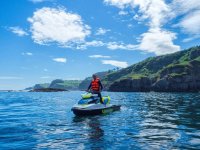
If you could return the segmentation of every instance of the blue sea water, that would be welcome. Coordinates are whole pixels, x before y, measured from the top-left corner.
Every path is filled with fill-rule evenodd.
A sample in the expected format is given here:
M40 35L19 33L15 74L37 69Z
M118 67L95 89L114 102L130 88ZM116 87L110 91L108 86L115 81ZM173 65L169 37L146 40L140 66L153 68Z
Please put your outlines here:
M149 149L200 149L200 93L159 93L155 92L143 93L118 93L106 92L102 95L111 95L111 103L122 105L121 110L109 114L89 117L76 117L71 111L71 107L80 99L80 95L84 92L78 92L38 93L18 93L0 93L0 150L15 149L25 150L30 149Z

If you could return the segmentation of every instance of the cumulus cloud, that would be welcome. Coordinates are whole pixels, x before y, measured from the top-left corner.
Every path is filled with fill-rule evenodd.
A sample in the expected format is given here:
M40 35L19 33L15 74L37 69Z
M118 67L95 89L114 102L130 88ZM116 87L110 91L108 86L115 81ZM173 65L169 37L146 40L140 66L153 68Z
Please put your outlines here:
M70 46L71 44L75 44L77 43L84 42L85 38L90 34L90 28L88 25L84 24L82 18L77 14L68 12L63 8L54 8L44 7L35 11L32 17L28 18L28 20L31 24L31 28L32 38L33 39L35 43L41 44L43 45L52 43L56 43L61 46L71 47Z
M66 63L67 61L67 59L65 58L53 58L53 61L62 63Z
M88 57L93 58L110 58L110 56L100 55L91 55Z
M96 35L103 35L110 31L111 30L107 29L99 28L96 33Z
M31 56L34 54L30 52L24 52L20 54L24 55Z
M139 46L139 49L149 52L153 52L157 55L160 55L172 53L180 50L180 46L174 45L172 41L172 40L176 39L176 37L175 33L158 29L152 29L147 32L142 34L141 37L142 37L141 42Z
M102 64L106 64L111 65L117 67L124 68L128 67L128 63L123 61L111 60L102 60Z
M139 18L148 19L149 19L149 25L152 27L159 27L161 26L163 22L165 22L168 17L172 16L170 7L166 4L164 0L104 0L105 3L108 4L115 6L119 8L124 9L125 7L129 7L133 8L137 7L139 8L138 15L136 15L141 17Z
M21 28L17 26L13 27L9 27L9 30L14 33L21 37L24 36L28 35L28 33Z
M170 7L166 4L164 0L143 0L139 1L134 1L135 4L139 6L140 12L141 14L142 12L142 18L148 18L149 20L149 28L148 32L142 34L139 46L139 49L149 52L152 52L156 54L156 55L160 55L172 53L180 50L180 46L174 44L173 42L176 38L176 34L172 32L162 29L163 24L165 24L168 19L173 17L174 14L171 11Z
M150 28L157 28L162 26L168 19L173 17L173 13L171 13L171 8L166 4L164 0L141 0L137 1L135 0L134 2L135 6L138 6L139 8L139 13L140 13L142 18L147 19L149 19L149 24Z
M130 44L128 48L127 45L118 45L114 44L108 45L108 48L113 49L118 49L116 48L134 50L137 48L144 51L156 53L154 54L159 55L171 53L172 53L180 50L180 46L174 44L173 42L176 38L176 34L167 30L163 29L163 25L165 24L167 20L174 17L174 13L172 12L171 7L167 4L166 4L164 0L104 0L105 3L108 4L115 6L121 9L125 9L126 7L130 7L133 9L138 8L138 10L133 19L137 19L141 21L143 20L147 20L149 28L147 32L142 34L141 34L139 42L141 42L137 45L132 45Z

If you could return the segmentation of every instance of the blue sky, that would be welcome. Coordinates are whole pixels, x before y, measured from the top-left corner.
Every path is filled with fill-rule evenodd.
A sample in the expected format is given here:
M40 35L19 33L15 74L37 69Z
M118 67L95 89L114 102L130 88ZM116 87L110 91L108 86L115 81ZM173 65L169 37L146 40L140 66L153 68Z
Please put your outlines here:
M67 79L83 79L90 76L94 73L118 67L123 68L140 61L148 57L171 53L185 49L199 44L200 30L200 5L199 0L192 0L188 1L182 0L2 0L0 3L0 67L1 71L0 76L0 89L22 89L33 85L36 83L42 83L49 82L56 78Z

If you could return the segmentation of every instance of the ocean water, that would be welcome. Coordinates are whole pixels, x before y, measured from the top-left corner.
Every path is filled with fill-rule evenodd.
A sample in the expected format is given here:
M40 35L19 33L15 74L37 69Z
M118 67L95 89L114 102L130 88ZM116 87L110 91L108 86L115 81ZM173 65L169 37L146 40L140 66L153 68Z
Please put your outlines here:
M77 117L71 112L71 108L79 99L82 92L76 92L42 93L0 93L0 150L13 149L27 150L30 149L111 149L159 149L200 149L200 93L158 93L154 92L144 93L120 93L104 92L103 95L111 95L111 103L122 105L121 110L109 114L89 117Z

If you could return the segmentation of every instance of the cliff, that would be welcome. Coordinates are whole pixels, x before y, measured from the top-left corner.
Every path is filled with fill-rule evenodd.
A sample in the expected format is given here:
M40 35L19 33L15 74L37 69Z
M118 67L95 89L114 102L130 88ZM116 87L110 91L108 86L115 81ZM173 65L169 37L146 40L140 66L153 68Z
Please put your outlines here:
M111 73L105 76L102 80L107 90L112 91L162 91L171 92L190 91L194 92L195 91L200 91L200 46L196 46L189 49L185 50L175 53L156 57L151 57L143 61L120 70L116 72Z
M79 84L82 82L79 80L68 80L56 79L54 80L50 83L37 84L31 88L27 88L31 91L34 92L46 92L61 91L76 90L80 89L79 88Z

